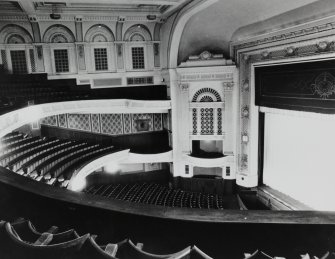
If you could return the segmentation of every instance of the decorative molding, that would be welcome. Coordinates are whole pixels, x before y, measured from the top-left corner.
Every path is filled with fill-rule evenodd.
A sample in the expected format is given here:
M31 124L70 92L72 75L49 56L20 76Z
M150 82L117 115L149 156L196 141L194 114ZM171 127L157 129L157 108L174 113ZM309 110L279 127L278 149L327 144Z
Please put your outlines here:
M152 37L149 29L144 25L140 24L136 24L127 29L127 31L125 32L123 40L126 41L132 41L132 37L137 34L143 37L144 41L152 41Z
M234 87L234 82L223 82L224 91L232 91Z
M233 73L203 73L196 72L192 73L184 73L180 76L180 80L183 81L189 81L187 82L196 81L229 81L227 80L232 81L233 79Z
M244 79L242 82L242 86L241 90L244 92L249 92L249 79Z
M303 29L298 30L280 34L255 40L246 40L245 39L243 43L236 42L232 43L234 52L236 52L236 51L244 48L248 48L258 46L275 42L297 38L308 35L316 34L322 32L333 30L335 29L335 22L328 22L328 23L317 25Z
M85 42L111 42L115 41L115 38L113 33L112 30L105 25L101 24L97 24L92 26L87 30L87 31L84 38L85 40Z
M180 83L179 86L182 92L187 92L189 88L189 84L187 83Z
M242 107L241 112L241 117L244 118L248 119L249 117L249 112L250 114L249 110L249 106L247 105L246 105Z
M32 43L33 41L33 39L29 32L24 28L18 25L10 24L3 27L0 32L0 43L7 44L14 43L16 42L12 42L14 39L15 37L18 41L18 43L27 43L25 44ZM20 42L23 41L25 42Z
M0 21L11 21L9 22L18 21L28 21L29 19L30 18L26 15L0 15Z
M75 42L75 37L70 29L65 26L61 24L57 24L50 26L45 32L43 36L43 42L48 43L58 43L58 41L62 41L60 42L65 43Z
M207 87L208 88L202 88L195 93L192 98L192 102L201 102L202 98L205 96L209 96L211 97L213 102L222 102L222 99L219 93L215 90Z
M311 85L314 95L315 94L319 95L322 99L326 99L330 96L334 94L335 94L335 80L334 76L327 72L323 72L325 73L320 74L315 80L314 84Z
M29 15L28 17L30 22L38 22L38 19L36 15Z

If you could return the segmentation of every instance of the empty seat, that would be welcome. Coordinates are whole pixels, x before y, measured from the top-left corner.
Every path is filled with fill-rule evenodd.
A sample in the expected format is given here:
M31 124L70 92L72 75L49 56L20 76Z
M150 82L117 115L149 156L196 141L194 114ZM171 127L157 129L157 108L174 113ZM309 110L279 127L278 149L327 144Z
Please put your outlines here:
M244 256L245 256L244 259L272 259L274 258L261 251L257 250L254 253L250 254L245 253Z
M168 258L171 259L213 259L213 258L209 256L198 248L199 247L194 246L190 249L186 249Z
M111 259L115 258L115 254L117 253L118 245L116 244L109 244L103 247L99 246L95 241L93 237L89 237L91 238L87 239L82 248L80 252L81 257L79 258L86 259Z
M116 255L117 258L122 259L140 259L171 258L182 258L184 257L179 257L177 256L183 255L189 253L190 249L190 247L187 248L181 251L174 254L160 255L149 253L142 250L137 247L136 246L132 241L128 240L121 241L123 242L118 243L118 247Z
M9 251L10 258L17 259L15 258L36 259L42 259L46 258L50 259L69 258L75 258L85 241L89 238L89 234L80 237L67 242L60 243L52 245L38 245L30 244L21 239L19 235L15 231L10 223L6 223L5 226L6 233L6 237L5 241L8 243Z

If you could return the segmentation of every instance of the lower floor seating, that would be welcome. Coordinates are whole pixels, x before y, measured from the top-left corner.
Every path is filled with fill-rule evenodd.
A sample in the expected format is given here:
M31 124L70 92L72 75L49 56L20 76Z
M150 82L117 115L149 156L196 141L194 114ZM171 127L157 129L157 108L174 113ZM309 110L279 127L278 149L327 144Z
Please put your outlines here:
M84 192L91 194L104 196L110 198L132 202L143 203L155 205L171 207L188 208L211 209L245 209L240 207L237 195L221 195L187 191L180 189L176 189L165 185L154 183L138 182L140 183L124 184L104 184L92 185L86 188Z
M80 235L73 229L61 232L57 226L53 226L43 231L38 231L30 221L21 218L13 222L0 221L0 258L9 259L37 259L41 258L56 259L68 259L72 258L89 259L111 259L115 258L124 259L153 259L157 258L176 259L211 259L211 257L196 246L189 246L179 251L169 254L155 254L145 251L146 244L140 243L135 244L129 239L122 240L118 242L109 242L104 245L97 243L98 235L85 234ZM283 257L274 256L259 250L249 253L245 253L239 258L244 259L283 259ZM319 257L308 254L301 255L301 259L335 259L335 253L331 251L325 251L325 253Z

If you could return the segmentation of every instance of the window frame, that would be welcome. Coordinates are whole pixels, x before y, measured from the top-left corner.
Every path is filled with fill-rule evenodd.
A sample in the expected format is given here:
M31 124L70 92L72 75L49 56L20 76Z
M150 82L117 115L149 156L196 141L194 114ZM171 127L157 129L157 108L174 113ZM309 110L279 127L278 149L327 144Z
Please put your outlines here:
M57 75L58 74L70 73L71 70L70 65L71 67L70 61L69 52L68 48L54 48L52 52L53 54L53 59L54 71ZM66 51L67 55L67 61L68 71L57 71L56 59L55 54L56 51Z
M110 67L109 54L108 47L106 46L95 46L92 48L92 52L94 67L94 71L99 72L105 72L110 71ZM97 66L95 51L97 49L104 49L106 52L106 61L107 69L99 69L98 71Z
M146 62L146 50L145 45L135 44L137 45L134 45L130 46L130 52L131 68L132 70L136 70L141 71L146 70L147 67ZM142 48L143 50L143 68L134 68L133 55L133 49L135 49L136 48Z

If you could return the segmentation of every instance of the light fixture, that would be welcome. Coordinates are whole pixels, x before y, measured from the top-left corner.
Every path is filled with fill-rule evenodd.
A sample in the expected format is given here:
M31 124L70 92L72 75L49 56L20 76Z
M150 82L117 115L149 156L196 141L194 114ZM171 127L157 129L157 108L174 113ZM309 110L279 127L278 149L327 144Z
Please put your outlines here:
M50 14L50 18L55 20L59 20L61 17L61 13L60 15L61 9L60 11L60 6L61 5L53 4L51 8L52 9L52 13Z
M147 19L150 20L156 20L157 16L155 15L149 14L148 16L147 14Z

